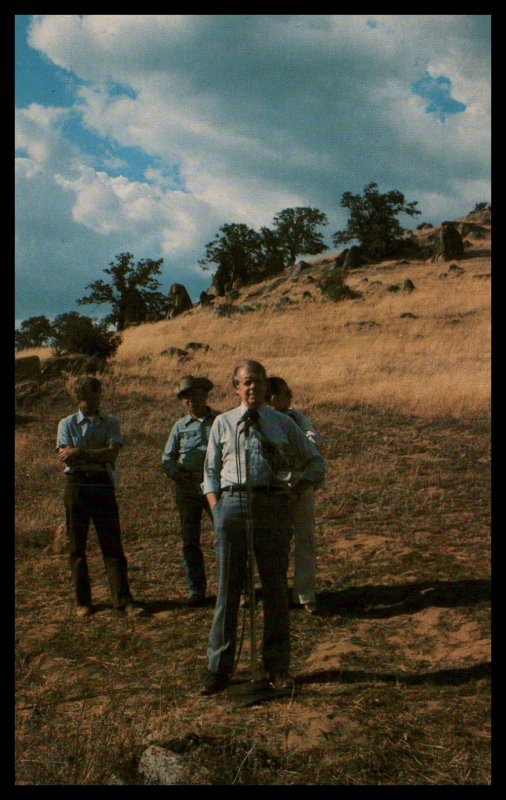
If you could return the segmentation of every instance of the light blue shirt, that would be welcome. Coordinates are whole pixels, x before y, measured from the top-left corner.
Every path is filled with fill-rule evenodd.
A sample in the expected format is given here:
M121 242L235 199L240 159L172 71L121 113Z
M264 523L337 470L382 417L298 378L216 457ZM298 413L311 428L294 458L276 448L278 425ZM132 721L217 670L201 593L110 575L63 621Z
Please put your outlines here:
M293 419L305 434L310 441L318 447L321 445L322 441L321 437L316 431L313 425L301 410L289 407L285 413Z
M240 420L248 408L242 404L236 408L217 416L211 429L204 466L204 477L202 488L204 494L211 492L219 493L224 486L246 484L246 447L248 447L251 485L289 484L292 470L297 470L299 480L308 480L317 484L323 480L325 468L322 456L297 425L288 415L278 412L266 405L261 406L259 410L262 432L279 451L287 465L287 470L275 475L270 465L262 453L261 435L254 425L250 427L249 434L245 436L244 423Z
M111 445L123 446L123 441L118 418L100 411L91 419L85 416L80 409L76 412L61 420L58 425L56 448L88 446L95 448L102 448ZM78 467L85 470L91 467L97 468L98 464L89 465L83 464ZM78 468L66 466L64 472L70 474ZM100 464L100 468L107 468L105 464Z
M171 430L162 455L162 466L168 476L172 477L181 470L189 472L201 478L210 431L213 423L219 412L209 408L206 416L202 419L198 419L189 414L176 421Z

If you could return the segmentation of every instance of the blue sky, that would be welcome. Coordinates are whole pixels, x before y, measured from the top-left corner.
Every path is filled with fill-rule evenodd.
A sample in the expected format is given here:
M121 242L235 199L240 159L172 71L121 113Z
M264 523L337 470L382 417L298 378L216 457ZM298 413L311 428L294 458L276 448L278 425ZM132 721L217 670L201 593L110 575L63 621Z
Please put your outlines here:
M245 15L16 15L15 73L16 77L16 321L43 314L50 318L73 309L99 318L108 310L102 306L76 306L76 300L120 252L130 251L136 260L163 258L161 289L165 293L173 282L183 282L195 301L212 278L198 266L206 245L226 222L244 223L258 231L286 207L313 206L328 215L324 241L332 248L331 234L347 225L347 213L339 204L344 191L359 193L373 180L381 191L401 190L408 201L418 201L420 217L399 219L405 227L457 218L490 199L490 17L486 15Z

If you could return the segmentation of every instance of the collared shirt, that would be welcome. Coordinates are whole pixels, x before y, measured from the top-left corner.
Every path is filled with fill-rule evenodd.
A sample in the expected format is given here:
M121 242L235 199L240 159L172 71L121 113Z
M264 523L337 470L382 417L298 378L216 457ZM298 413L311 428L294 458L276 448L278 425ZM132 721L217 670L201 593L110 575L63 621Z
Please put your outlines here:
M162 455L162 466L168 476L173 477L180 469L201 477L210 431L213 423L219 412L209 408L206 414L202 419L198 419L189 414L176 421L171 430Z
M113 416L100 411L91 419L83 414L80 409L75 413L59 421L58 426L56 448L88 446L95 448L102 448L111 445L123 446L123 440L118 419ZM74 472L78 469L83 470L102 468L110 471L105 464L81 464L77 467L66 466L63 472L68 474Z
M288 415L278 412L266 405L262 405L259 410L262 433L277 449L287 466L283 473L274 474L269 463L262 453L262 444L261 435L255 426L250 426L249 435L245 436L244 423L240 420L247 409L246 405L242 404L236 408L217 416L211 430L204 467L204 477L202 488L204 494L211 492L219 493L222 487L246 483L246 446L248 446L250 478L252 486L289 484L292 470L297 470L300 478L319 484L324 478L324 461L317 449Z
M293 419L305 434L310 441L318 447L322 444L321 436L316 431L313 425L301 410L290 407L284 412Z

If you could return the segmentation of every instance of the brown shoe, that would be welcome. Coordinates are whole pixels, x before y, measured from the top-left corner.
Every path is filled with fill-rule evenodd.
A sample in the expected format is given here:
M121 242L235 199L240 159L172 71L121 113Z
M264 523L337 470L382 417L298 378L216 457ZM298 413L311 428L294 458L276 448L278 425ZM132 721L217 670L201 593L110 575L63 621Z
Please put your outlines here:
M132 602L130 602L125 605L117 609L127 617L134 617L147 616L147 613L144 608Z

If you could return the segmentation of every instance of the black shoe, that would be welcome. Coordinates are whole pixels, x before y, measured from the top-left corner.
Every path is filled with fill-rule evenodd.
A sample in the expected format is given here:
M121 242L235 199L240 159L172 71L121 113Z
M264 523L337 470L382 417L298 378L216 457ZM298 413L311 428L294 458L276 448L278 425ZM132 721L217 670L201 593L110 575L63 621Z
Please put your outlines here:
M271 688L277 691L293 691L295 684L293 677L286 671L282 671L277 673L272 673L269 675L268 682Z
M210 696L220 692L229 686L230 682L230 675L225 673L218 673L210 672L206 678L201 693L204 696Z
M205 591L201 591L199 592L195 591L191 592L186 602L186 606L197 606L202 605L205 601Z

